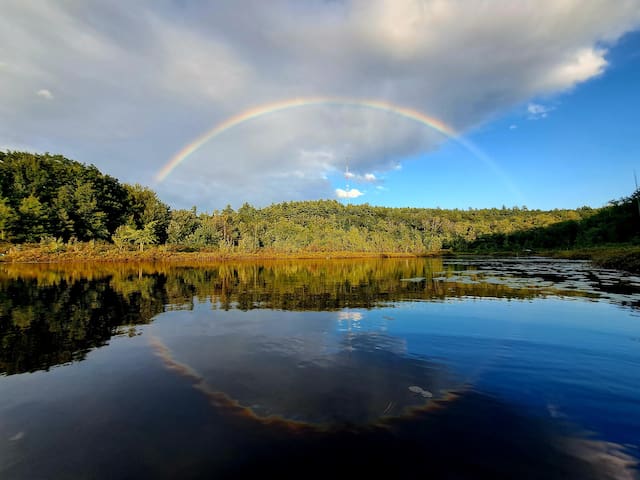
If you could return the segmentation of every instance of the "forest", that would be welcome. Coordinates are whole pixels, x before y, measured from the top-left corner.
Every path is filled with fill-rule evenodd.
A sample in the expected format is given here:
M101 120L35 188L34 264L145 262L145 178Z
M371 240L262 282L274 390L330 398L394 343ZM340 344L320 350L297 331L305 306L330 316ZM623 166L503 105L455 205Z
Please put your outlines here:
M343 204L335 200L283 202L258 209L246 203L236 210L230 206L211 212L199 212L197 208L172 210L151 188L139 185L129 185L100 172L96 167L55 155L0 150L0 243L5 245L38 244L61 250L82 242L101 242L110 244L120 251L144 250L148 245L162 245L178 251L206 251L246 253L291 254L305 252L348 252L426 254L443 251L470 252L525 251L543 249L571 249L616 244L635 245L640 243L639 191L599 208L556 209L548 211L529 209L525 206L474 209L404 208Z

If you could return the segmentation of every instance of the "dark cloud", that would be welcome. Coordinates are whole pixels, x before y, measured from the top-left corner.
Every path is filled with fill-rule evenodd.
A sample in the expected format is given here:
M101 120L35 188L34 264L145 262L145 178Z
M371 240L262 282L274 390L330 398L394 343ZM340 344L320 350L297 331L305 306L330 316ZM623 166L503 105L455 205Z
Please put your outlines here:
M514 106L563 91L602 73L607 67L606 48L640 23L639 0L580 2L576 0L464 2L402 0L337 2L244 1L198 2L38 2L4 1L0 27L0 115L12 121L0 123L0 147L56 151L95 165L125 181L151 184L155 174L177 151L218 122L258 105L294 97L323 95L379 99L425 112L463 132ZM424 126L380 111L357 108L315 106L266 116L241 125L210 142L180 165L165 182L154 187L176 206L200 205L211 208L250 201L260 205L287 199L329 197L335 193L327 178L348 163L356 175L382 175L404 159L438 147L444 137Z

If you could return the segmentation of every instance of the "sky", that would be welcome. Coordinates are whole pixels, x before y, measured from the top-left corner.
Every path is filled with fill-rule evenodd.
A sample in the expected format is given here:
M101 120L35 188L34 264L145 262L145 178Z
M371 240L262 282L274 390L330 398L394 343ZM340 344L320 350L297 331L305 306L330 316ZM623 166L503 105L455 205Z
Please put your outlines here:
M640 0L482 0L269 0L150 0L105 2L89 0L0 0L0 149L56 153L92 165L124 182L148 186L173 208L197 207L204 212L248 202L259 207L282 201L328 199L376 205L453 208L523 206L540 209L598 207L634 192L634 170L640 171Z

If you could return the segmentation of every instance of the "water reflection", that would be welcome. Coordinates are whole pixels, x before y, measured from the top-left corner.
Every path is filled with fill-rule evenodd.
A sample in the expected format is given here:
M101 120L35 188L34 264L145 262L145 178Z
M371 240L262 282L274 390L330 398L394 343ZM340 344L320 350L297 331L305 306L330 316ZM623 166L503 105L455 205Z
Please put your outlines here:
M312 311L341 310L347 308L371 308L393 302L412 300L444 301L448 299L474 298L526 299L555 295L596 298L602 296L623 304L637 306L640 280L630 277L623 279L607 271L597 271L580 262L466 260L443 263L442 259L372 259L368 260L314 261L290 261L209 265L200 267L159 264L72 264L68 265L0 264L0 373L9 374L46 369L52 366L83 359L89 349L106 344L112 336L120 334L136 335L136 328L124 328L148 323L156 315L165 310L193 309L193 298L212 301L216 308L241 310L266 309Z
M146 323L156 314L162 311L166 298L163 276L154 276L141 277L134 282L123 278L108 278L69 280L61 276L52 281L49 275L46 280L32 278L0 279L0 373L11 374L46 369L56 365L84 359L90 349L106 344L113 335L125 333L129 335L135 334L135 328L120 328Z
M372 423L428 406L435 391L435 399L447 399L452 389L462 387L444 365L422 359L412 358L398 352L398 340L383 335L365 333L344 337L335 351L310 353L316 345L304 345L316 339L283 339L286 345L261 338L227 335L196 340L182 338L171 343L177 346L171 349L156 335L151 341L155 351L168 368L193 381L194 388L204 393L217 408L228 408L232 413L247 415L268 423L290 424L298 428L336 429L348 425ZM201 351L194 353L193 347L196 343Z
M0 419L0 476L8 478L223 478L250 475L398 476L405 472L439 478L636 478L639 414L637 326L628 322L630 308L637 308L639 280L594 269L584 262L555 263L544 260L382 260L239 263L201 266L92 264L88 265L0 265ZM33 375L18 375L68 364Z

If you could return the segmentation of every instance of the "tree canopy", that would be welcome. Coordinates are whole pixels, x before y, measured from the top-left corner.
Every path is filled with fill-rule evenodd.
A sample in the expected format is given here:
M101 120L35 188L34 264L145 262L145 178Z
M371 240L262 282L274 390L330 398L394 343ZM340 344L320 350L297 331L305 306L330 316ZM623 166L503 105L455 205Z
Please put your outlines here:
M108 175L103 174L93 165L88 166L59 155L37 154L22 152L0 152L0 240L16 242L35 242L44 237L55 237L67 241L73 238L80 241L95 240L110 240L118 227L128 224L136 228L143 229L147 223L154 222L155 234L159 239L164 240L169 217L169 207L158 199L154 191L139 185L129 186Z
M223 210L199 214L196 208L172 211L149 187L124 184L90 166L56 155L0 151L0 240L17 243L38 241L51 237L65 241L103 240L116 243L120 248L166 243L186 248L244 252L267 252L280 253L332 251L426 253L446 249L483 251L585 247L610 243L640 243L639 192L599 208L558 209L545 211L524 207L475 209L397 208L363 205L346 205L334 200L283 202L258 209L246 203L236 211L228 205Z

